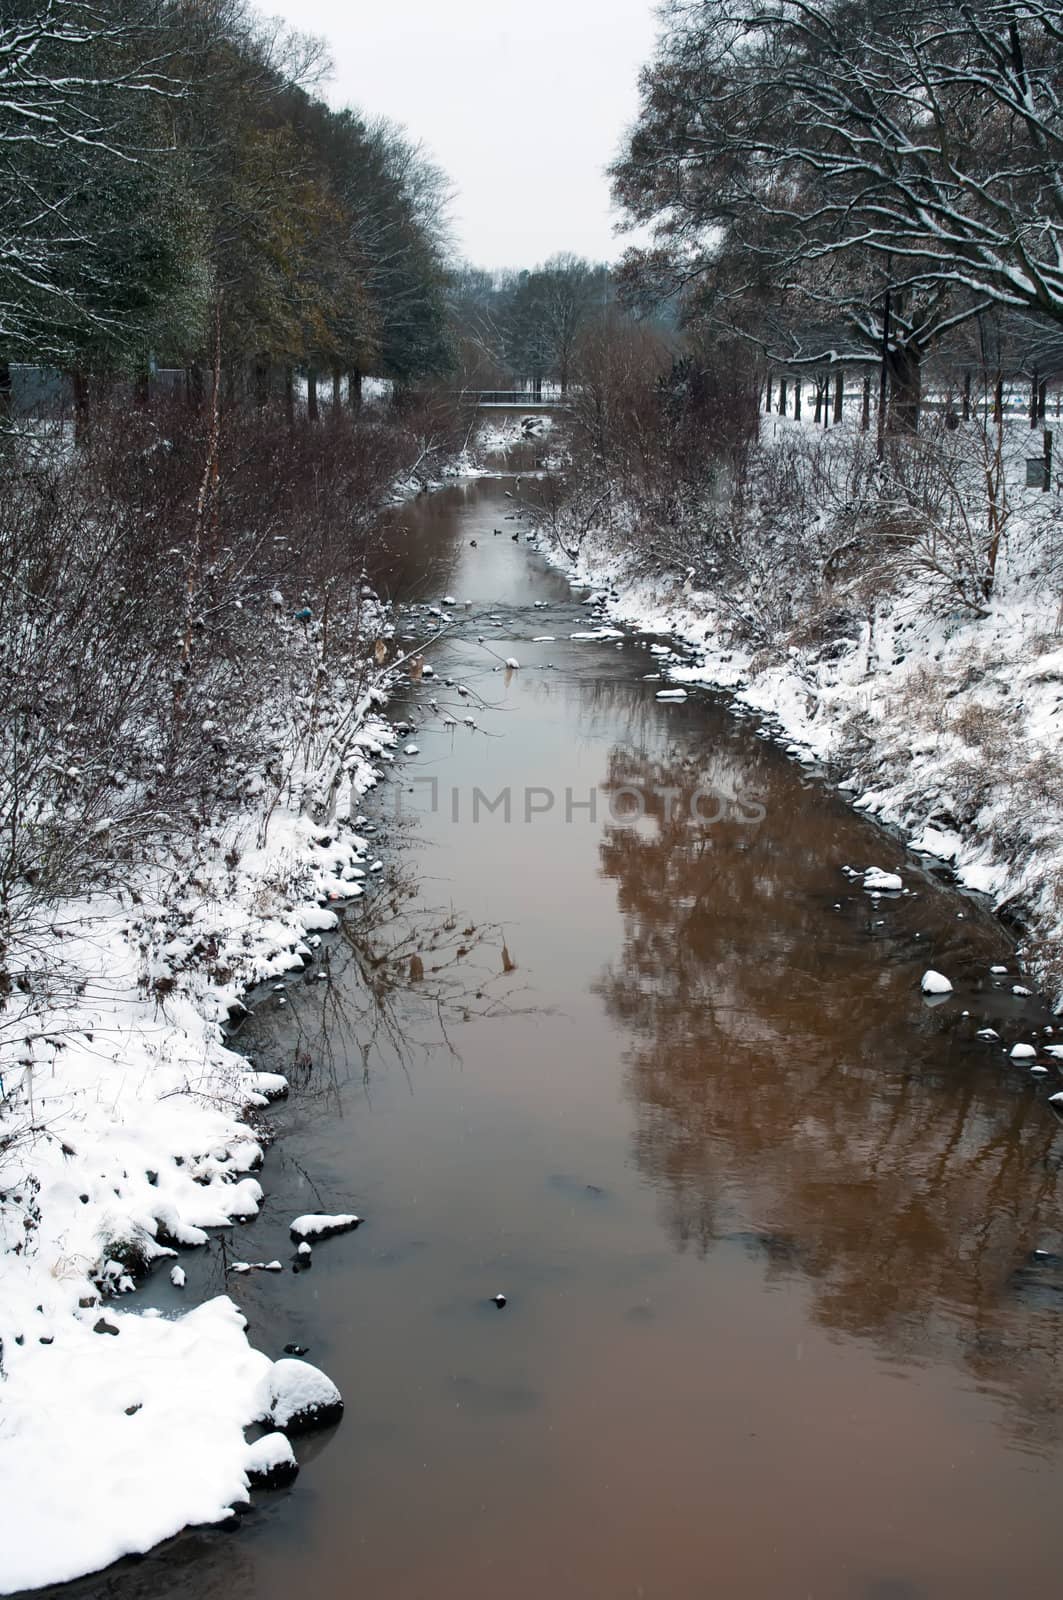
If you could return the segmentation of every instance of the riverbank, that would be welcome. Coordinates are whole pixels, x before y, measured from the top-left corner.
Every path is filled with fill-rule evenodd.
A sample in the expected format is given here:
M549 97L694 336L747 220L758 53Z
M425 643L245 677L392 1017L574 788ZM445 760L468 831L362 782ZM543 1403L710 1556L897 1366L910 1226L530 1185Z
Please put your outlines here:
M0 1326L4 1371L0 1485L6 1531L0 1587L5 1593L72 1578L148 1548L188 1525L226 1520L247 1496L258 1458L243 1431L269 1417L273 1363L250 1344L244 1319L228 1297L215 1298L176 1320L122 1312L121 1299L152 1269L185 1281L178 1252L207 1244L208 1232L257 1214L262 1191L255 1177L268 1137L248 1119L287 1089L277 1074L261 1074L224 1042L223 1026L250 987L312 968L322 933L337 926L337 905L357 897L372 862L371 840L345 820L379 776L393 733L373 710L383 696L378 683L350 710L360 726L337 799L337 819L322 826L277 797L219 819L196 849L160 857L121 888L54 908L52 925L37 932L34 958L50 967L56 1003L23 1019L20 1038L7 1029L3 1049L3 1250L0 1254Z
M984 894L1020 937L1023 962L1058 1010L1063 1008L1063 764L1058 753L1063 724L1063 636L1060 625L1058 498L1025 487L1021 477L1030 430L1016 424L1004 440L1009 519L992 594L981 614L942 599L942 573L914 573L864 593L861 616L850 587L816 581L823 561L810 546L830 550L831 519L825 509L800 562L778 537L779 506L763 502L746 537L760 549L756 566L743 582L699 584L694 570L645 559L620 513L614 527L591 527L574 551L544 536L543 543L571 579L599 591L601 616L675 641L675 651L658 665L673 686L698 683L728 692L737 706L757 716L797 759L820 764L856 807L902 833L914 849L948 865L961 885ZM776 438L761 443L763 476L803 430L769 421ZM783 620L776 628L753 627L777 609ZM836 429L839 459L851 431Z
M350 601L326 582L320 609L306 571L279 580L260 558L269 538L255 529L253 555L217 610L239 618L254 679L227 704L228 682L215 671L189 742L205 773L192 818L144 781L122 744L88 751L105 776L83 801L77 789L87 763L64 773L70 830L93 844L92 886L66 897L36 897L36 868L17 877L2 972L5 988L0 1024L0 1494L5 1530L0 1592L69 1580L148 1549L184 1528L229 1519L254 1485L295 1471L293 1451L277 1433L253 1443L271 1423L285 1370L254 1346L259 1338L226 1293L176 1317L123 1311L121 1301L152 1274L167 1273L178 1296L186 1284L182 1256L258 1212L263 1192L256 1176L270 1137L261 1114L288 1089L282 1075L260 1073L225 1040L250 991L267 983L278 1007L293 973L317 977L322 940L379 865L358 806L392 758L393 730L381 711L403 659L394 646L391 614L354 570ZM28 834L14 769L4 793L8 812ZM165 714L168 696L149 686L144 705ZM33 675L32 636L25 632L25 677ZM443 469L460 475L473 469L463 458ZM409 495L405 476L392 486L391 498Z

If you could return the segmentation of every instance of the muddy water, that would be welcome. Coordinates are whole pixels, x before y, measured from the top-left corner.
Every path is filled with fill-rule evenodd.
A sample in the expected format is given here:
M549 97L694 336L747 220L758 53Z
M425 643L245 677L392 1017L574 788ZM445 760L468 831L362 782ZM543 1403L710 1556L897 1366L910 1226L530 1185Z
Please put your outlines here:
M632 1596L842 1600L990 1599L1057 1592L1063 1459L1063 1215L1058 1176L1063 1133L1046 1104L1057 1074L1039 1081L974 1034L988 1023L1011 1043L1048 1020L1010 988L1019 979L1007 938L975 901L956 894L709 696L658 704L647 642L572 642L588 611L522 538L508 480L451 489L396 512L383 576L407 601L456 596L457 626L428 652L436 675L408 692L415 745L366 811L417 887L384 884L331 948L331 981L292 986L284 1012L267 1002L247 1040L261 1066L291 1071L297 1049L310 1054L263 1175L268 1205L233 1248L251 1259L291 1258L285 1226L297 1209L353 1207L367 1218L359 1232L317 1246L310 1272L238 1282L256 1342L274 1354L295 1340L340 1383L348 1404L341 1427L301 1448L302 1474L291 1492L259 1495L236 1531L191 1534L146 1561L81 1586L84 1594L391 1600ZM909 894L874 901L840 869L871 864L901 871ZM218 1252L187 1257L190 1291L222 1286ZM926 966L949 973L957 995L933 1007L918 992ZM408 984L412 953L425 977Z

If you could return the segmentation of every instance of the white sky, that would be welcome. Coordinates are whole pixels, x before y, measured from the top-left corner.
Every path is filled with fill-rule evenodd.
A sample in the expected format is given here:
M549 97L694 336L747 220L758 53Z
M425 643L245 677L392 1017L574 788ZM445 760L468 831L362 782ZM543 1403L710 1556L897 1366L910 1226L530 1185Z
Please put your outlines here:
M654 0L257 0L260 10L328 40L336 68L325 92L329 100L401 122L449 174L457 189L453 217L457 248L472 263L487 267L528 266L562 249L595 259L616 259L626 243L615 236L605 169L637 109L636 72L652 53L656 29Z

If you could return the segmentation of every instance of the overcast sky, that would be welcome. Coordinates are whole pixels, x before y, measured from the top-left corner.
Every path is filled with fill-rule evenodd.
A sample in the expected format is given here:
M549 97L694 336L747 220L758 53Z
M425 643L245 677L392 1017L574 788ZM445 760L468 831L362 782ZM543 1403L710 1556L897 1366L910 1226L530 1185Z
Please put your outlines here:
M353 104L369 114L386 114L423 142L455 182L454 229L459 250L470 262L487 267L531 265L562 249L595 259L614 259L625 245L613 235L608 183L603 171L637 109L636 72L651 54L655 36L654 0L258 0L261 11L327 39L336 68L324 92L332 104Z

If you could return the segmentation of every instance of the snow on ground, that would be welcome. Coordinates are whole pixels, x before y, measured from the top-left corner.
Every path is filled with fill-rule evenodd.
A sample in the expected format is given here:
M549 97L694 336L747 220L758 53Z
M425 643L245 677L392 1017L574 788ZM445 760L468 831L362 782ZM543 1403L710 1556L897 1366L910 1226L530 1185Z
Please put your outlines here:
M221 1025L249 986L302 968L338 917L330 906L359 895L369 844L348 824L317 825L300 811L265 800L216 826L193 862L169 859L136 874L122 890L57 907L49 926L37 929L32 959L49 975L50 1009L29 1011L0 1033L0 1489L4 1530L0 1593L69 1579L150 1547L186 1525L226 1519L264 1463L249 1448L244 1431L269 1414L277 1366L250 1346L237 1308L223 1296L171 1319L120 1310L121 1296L154 1269L184 1284L177 1254L206 1244L208 1232L257 1213L262 1191L253 1175L263 1151L244 1115L286 1092L283 1077L254 1071L223 1042ZM338 796L338 815L353 816L352 804L376 779L394 732L370 713L371 694L362 705L363 727Z
M61 1295L45 1301L45 1312L13 1316L4 1293L4 1326L20 1326L26 1343L5 1342L0 1487L4 1532L0 1585L5 1593L62 1581L100 1569L120 1557L143 1552L188 1525L222 1522L248 1497L248 1474L261 1463L243 1435L245 1426L269 1413L273 1362L249 1346L243 1317L230 1299L221 1296L175 1319L96 1308L73 1315Z
M702 684L731 692L738 708L757 713L795 757L824 765L859 809L904 833L915 849L950 863L961 885L988 895L997 909L1019 915L1025 927L1022 955L1057 1009L1063 1009L1063 765L1058 754L1063 733L1063 644L1059 587L1052 582L1053 543L1061 537L1059 498L1022 485L1022 455L1041 439L1017 423L1009 439L1012 518L987 616L942 609L913 579L844 639L782 639L774 648L755 650L737 641L731 596L696 590L683 570L633 577L630 559L607 529L585 538L576 561L555 555L571 578L599 592L598 617L675 640L677 649L658 662L673 684Z

